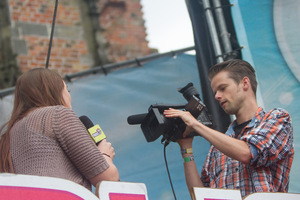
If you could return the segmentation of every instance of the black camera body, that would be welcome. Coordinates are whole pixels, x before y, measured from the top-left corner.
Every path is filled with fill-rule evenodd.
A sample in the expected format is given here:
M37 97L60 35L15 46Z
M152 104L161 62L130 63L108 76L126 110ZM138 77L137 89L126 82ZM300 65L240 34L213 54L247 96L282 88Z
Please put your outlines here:
M204 103L202 102L196 89L194 88L191 82L184 87L178 90L185 98L189 103L182 105L154 104L149 107L148 112L145 116L141 123L141 128L145 137L148 142L152 142L159 138L163 134L162 142L163 140L176 142L178 139L182 138L182 135L186 127L185 123L183 122L181 118L166 118L163 113L166 109L172 108L176 109L180 109L188 111L200 122L207 126L212 127L213 123ZM190 133L187 137L197 136L197 133Z

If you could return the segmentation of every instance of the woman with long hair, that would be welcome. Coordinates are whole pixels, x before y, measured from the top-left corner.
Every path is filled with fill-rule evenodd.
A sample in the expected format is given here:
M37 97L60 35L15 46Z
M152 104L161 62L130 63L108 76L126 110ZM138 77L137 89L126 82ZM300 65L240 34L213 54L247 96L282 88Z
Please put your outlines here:
M35 68L24 73L19 77L16 84L14 100L14 106L10 120L0 128L0 133L3 134L0 141L0 172L35 175L63 178L76 182L91 190L91 184L95 185L102 180L116 181L120 179L116 166L112 163L115 155L114 149L108 141L104 140L96 146L87 133L84 126L71 108L71 97L63 80L59 74L52 70L41 68Z

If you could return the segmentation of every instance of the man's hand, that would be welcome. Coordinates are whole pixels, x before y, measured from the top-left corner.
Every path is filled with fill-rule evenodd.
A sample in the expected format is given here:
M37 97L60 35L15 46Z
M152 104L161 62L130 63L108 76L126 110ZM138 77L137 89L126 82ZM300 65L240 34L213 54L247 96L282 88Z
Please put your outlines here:
M183 134L183 137L185 137L190 133L195 131L193 127L193 125L197 123L199 121L192 116L190 112L186 111L179 110L171 108L168 109L170 110L164 110L164 113L165 117L169 118L173 118L180 117L186 125L187 126Z
M192 145L193 137L188 137L190 138L178 139L177 142L179 145L181 149L185 149L192 148Z

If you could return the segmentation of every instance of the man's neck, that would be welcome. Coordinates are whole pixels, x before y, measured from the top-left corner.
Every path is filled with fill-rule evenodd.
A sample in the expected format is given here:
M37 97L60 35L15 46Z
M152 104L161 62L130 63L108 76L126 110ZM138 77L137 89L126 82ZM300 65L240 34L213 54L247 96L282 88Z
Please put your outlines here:
M239 111L236 115L237 124L241 124L252 119L254 116L258 108L256 101L247 101L245 104Z

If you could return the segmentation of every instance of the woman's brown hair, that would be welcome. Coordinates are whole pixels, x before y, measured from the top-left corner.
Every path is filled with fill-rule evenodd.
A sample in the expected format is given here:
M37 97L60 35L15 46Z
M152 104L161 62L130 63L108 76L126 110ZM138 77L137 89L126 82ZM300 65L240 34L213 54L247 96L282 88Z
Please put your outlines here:
M0 132L4 131L0 141L0 172L10 172L10 167L13 167L9 165L10 158L10 151L9 153L10 145L10 131L14 124L16 122L21 119L33 109L46 106L65 105L63 98L62 93L64 86L63 80L59 74L54 71L48 69L42 68L36 68L28 71L24 73L18 78L15 89L14 98L14 105L11 117L9 121L1 127ZM6 126L6 130L4 130Z

